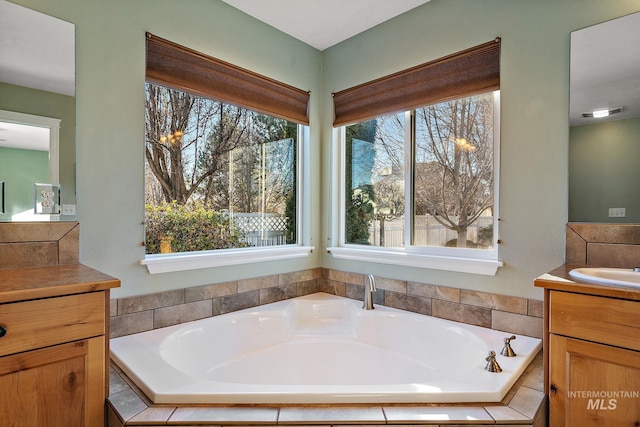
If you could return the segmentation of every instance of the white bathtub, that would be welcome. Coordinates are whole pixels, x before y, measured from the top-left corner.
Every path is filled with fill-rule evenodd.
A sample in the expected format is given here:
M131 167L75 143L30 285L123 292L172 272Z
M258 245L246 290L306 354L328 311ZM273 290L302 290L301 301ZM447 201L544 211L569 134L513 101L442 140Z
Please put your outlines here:
M318 293L302 297L174 326L118 338L111 339L111 358L155 403L288 404L311 403L400 403L499 402L542 347L539 339L519 336L511 344L518 356L510 358L499 356L506 333L403 311L378 305L371 311L362 310L362 302L323 293ZM484 370L489 350L495 350L503 373L491 373Z

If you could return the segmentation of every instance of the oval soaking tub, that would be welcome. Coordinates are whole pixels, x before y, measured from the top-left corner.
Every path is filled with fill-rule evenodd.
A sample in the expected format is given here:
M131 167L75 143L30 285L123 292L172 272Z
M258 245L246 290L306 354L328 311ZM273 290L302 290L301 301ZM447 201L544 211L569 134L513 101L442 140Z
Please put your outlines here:
M112 359L141 389L154 403L229 404L248 404L391 403L499 402L509 390L541 347L541 340L520 335L511 344L518 356L509 358L499 355L508 333L412 313L379 305L374 310L364 311L359 301L323 293L309 295L196 321L112 339L110 345ZM484 370L490 349L498 353L497 360L504 371L493 373Z

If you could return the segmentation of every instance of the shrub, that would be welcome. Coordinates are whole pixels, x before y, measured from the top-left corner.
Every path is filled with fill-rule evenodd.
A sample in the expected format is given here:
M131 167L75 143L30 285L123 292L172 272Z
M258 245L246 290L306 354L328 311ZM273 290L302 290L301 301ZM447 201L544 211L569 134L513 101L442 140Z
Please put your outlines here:
M156 206L146 205L145 214L146 237L145 242L147 254L156 254L161 253L161 246L163 241L170 244L171 252L184 252L234 248L248 246L242 241L244 236L234 229L227 214L213 211L200 202L187 205L180 205L176 201Z

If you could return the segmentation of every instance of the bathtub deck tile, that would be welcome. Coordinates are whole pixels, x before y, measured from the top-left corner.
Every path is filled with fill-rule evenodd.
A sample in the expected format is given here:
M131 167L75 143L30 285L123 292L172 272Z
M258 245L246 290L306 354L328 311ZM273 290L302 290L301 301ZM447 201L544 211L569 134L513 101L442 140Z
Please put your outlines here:
M115 412L125 421L125 424L136 415L145 410L148 406L133 389L128 389L112 395L108 399Z
M133 417L127 422L127 426L146 426L153 423L163 425L167 423L176 408L175 406L154 406L146 409Z
M492 416L497 423L502 424L506 422L512 423L517 422L530 423L532 420L519 412L507 406L485 406L485 410Z
M381 407L372 406L352 407L345 407L339 406L333 407L330 406L326 407L284 407L280 409L280 414L278 420L278 424L356 424L360 425L365 424L385 424L385 418Z
M509 407L521 413L530 419L534 419L545 398L544 392L522 386L518 390L511 401L509 403Z
M272 407L188 407L186 406L177 408L168 420L167 425L177 425L181 423L207 423L219 425L244 425L248 424L257 425L276 424L278 417L278 408Z
M494 423L494 419L490 415L484 408L473 406L404 406L400 407L383 407L388 422L393 423L397 423L401 422L410 423L439 422L440 424L444 421L450 424L468 422L472 420L477 423L486 422Z

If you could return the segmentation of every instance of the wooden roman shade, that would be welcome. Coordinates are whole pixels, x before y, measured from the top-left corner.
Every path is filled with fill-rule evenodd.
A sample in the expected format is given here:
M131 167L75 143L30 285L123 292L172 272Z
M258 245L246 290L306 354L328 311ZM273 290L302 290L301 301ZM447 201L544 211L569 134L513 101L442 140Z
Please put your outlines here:
M412 109L459 97L498 89L500 84L500 39L498 38L490 42L366 83L341 91L333 94L335 115L334 126L336 127L368 120L383 115Z
M310 94L307 92L234 65L209 56L147 33L146 54L146 80L182 91L224 102L302 124L308 124L307 110Z

